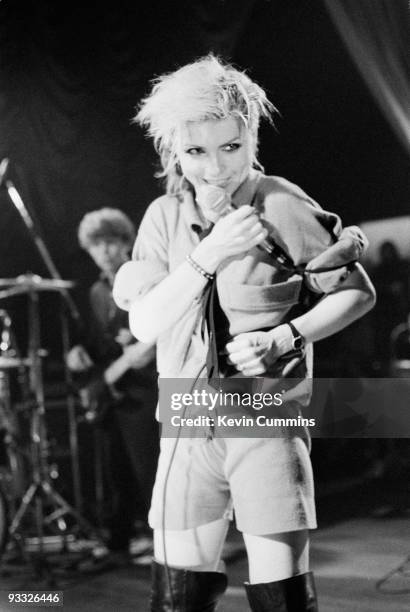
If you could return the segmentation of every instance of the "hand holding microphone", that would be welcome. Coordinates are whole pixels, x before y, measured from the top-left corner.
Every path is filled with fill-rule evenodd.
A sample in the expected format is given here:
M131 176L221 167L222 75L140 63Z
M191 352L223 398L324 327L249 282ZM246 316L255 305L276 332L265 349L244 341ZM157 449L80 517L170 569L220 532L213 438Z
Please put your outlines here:
M207 219L214 223L221 217L229 214L236 210L233 205L229 194L219 187L207 184L203 184L196 189L196 199L203 213ZM247 251L254 246L257 246L271 256L280 265L292 271L293 267L293 263L282 249L275 243L262 223L253 207L247 206L253 212L256 222L263 231L259 231L258 241L248 245ZM242 205L239 210L245 207Z
M209 251L208 256L212 258L215 268L228 257L239 255L262 243L267 235L267 231L263 226L252 206L244 205L237 209L232 206L230 195L219 187L211 185L201 185L196 191L196 198L202 212L207 219L215 224L213 229L197 248L199 257L205 249Z

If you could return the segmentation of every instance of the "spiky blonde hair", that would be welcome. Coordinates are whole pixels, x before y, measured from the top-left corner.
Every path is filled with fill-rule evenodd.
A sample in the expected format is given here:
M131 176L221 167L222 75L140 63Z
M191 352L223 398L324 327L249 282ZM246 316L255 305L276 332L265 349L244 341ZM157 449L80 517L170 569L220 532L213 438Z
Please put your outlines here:
M166 192L173 195L180 193L184 186L185 180L179 167L177 150L179 134L182 127L189 122L224 119L231 117L237 117L249 131L253 145L253 165L260 167L257 157L258 130L261 117L270 120L276 109L268 99L264 90L249 78L245 73L222 61L212 53L171 73L165 74L153 80L153 86L149 95L142 100L134 121L147 128L148 135L153 138L155 147L160 157L162 169L156 176L166 178Z

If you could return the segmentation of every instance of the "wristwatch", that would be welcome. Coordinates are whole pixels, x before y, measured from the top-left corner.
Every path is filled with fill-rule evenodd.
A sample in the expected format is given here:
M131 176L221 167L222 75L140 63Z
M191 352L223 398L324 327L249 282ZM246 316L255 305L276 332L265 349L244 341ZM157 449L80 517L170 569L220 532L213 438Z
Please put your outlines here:
M305 346L305 339L303 335L301 335L301 334L291 322L287 322L287 324L290 328L292 333L293 338L292 343L292 350L303 350Z

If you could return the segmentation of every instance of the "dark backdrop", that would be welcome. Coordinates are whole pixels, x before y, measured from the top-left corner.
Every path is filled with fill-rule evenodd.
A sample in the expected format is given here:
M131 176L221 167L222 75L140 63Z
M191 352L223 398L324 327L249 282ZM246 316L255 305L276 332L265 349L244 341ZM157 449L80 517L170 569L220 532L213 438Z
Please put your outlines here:
M320 1L298 0L193 0L140 2L121 0L104 8L101 2L68 3L51 0L1 0L0 5L0 156L10 158L9 174L29 208L63 277L87 284L96 270L77 244L76 227L85 212L105 205L123 208L137 224L148 204L161 190L153 176L156 160L152 147L139 128L130 124L136 103L148 89L149 79L212 50L247 69L252 77L265 87L281 113L276 132L270 128L261 129L261 158L268 173L282 175L299 184L324 206L338 212L347 223L408 213L409 160L359 76ZM46 274L27 231L4 188L0 192L0 277L13 277L28 270Z

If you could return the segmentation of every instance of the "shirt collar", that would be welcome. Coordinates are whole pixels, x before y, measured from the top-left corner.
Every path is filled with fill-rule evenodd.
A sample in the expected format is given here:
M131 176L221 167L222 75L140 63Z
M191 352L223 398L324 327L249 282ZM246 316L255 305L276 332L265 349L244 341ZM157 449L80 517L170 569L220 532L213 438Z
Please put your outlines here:
M108 275L103 271L101 271L99 275L99 279L100 281L111 289L113 285L112 281Z

